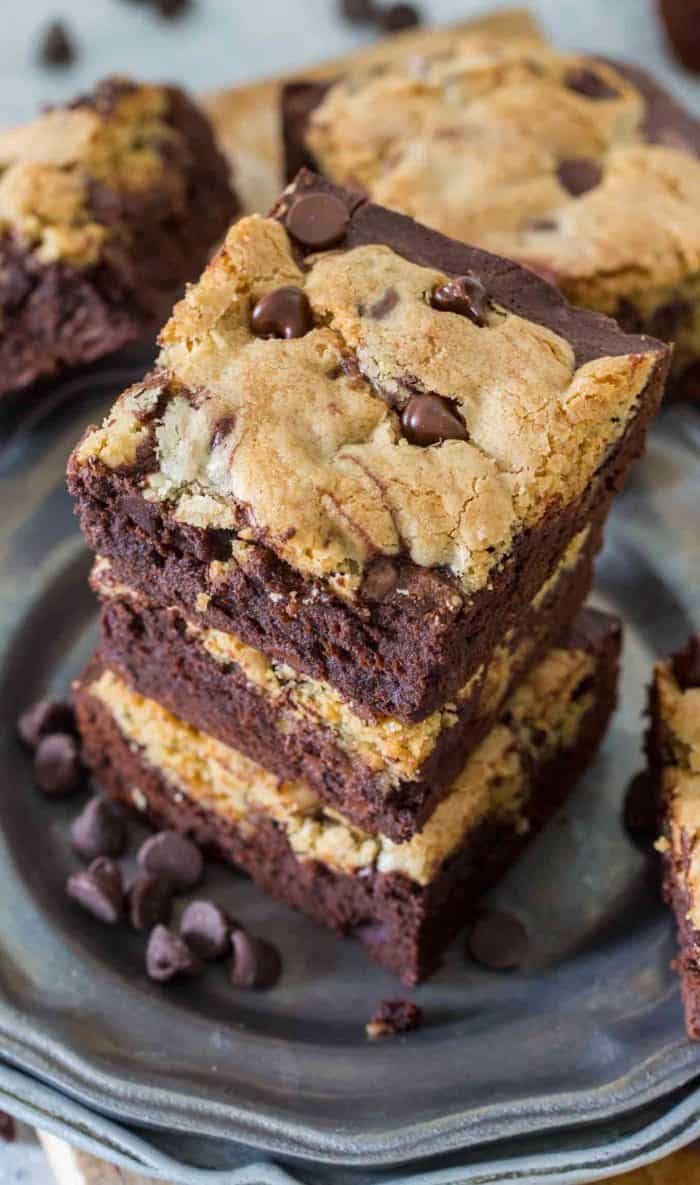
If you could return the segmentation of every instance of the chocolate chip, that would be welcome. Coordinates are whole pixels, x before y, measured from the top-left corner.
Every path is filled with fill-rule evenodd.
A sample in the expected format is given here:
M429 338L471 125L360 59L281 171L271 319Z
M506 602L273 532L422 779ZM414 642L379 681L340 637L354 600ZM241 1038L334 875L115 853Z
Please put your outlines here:
M576 157L562 160L559 164L557 174L562 187L573 196L579 196L595 188L600 182L602 178L602 169L596 161L586 157Z
M345 205L338 197L328 193L310 193L299 197L295 200L286 215L286 226L293 238L302 245L314 249L327 248L339 242L345 234L349 220L349 214Z
M79 747L75 737L65 733L52 733L42 738L35 752L33 766L33 775L37 786L49 796L62 797L74 792L81 786L83 773Z
M138 854L138 861L145 871L153 875L165 877L179 890L185 890L191 888L200 880L203 869L203 859L200 851L192 841L174 831L166 830L149 837L142 846Z
M183 16L191 7L191 0L151 0L153 6L159 15L166 19L174 19Z
M211 901L199 900L188 905L181 918L180 933L192 950L202 959L209 960L220 958L231 950L231 930L234 925L231 919L221 907Z
M56 21L49 26L44 35L40 47L40 59L43 64L50 67L65 66L72 64L77 56L75 46L66 26L62 22Z
M683 690L700 687L700 633L696 633L690 637L685 647L672 657L672 667L675 678Z
M69 898L75 901L99 920L107 924L114 924L122 919L124 911L124 894L120 869L113 861L105 857L100 857L92 862L88 869L71 875L67 882L66 888Z
M293 286L284 286L268 293L259 300L254 307L251 316L251 328L254 334L261 337L290 339L302 337L313 328L313 315L307 296L300 288Z
M397 1035L418 1028L422 1021L422 1011L416 1004L411 1001L401 999L383 1000L366 1026L367 1037L374 1040Z
M362 316L367 316L375 320L381 320L385 317L398 305L400 298L394 287L388 287L380 299L366 308L362 306L359 311Z
M558 229L558 225L555 219L547 217L532 218L524 225L524 230L534 232L550 232Z
M157 924L149 936L146 952L146 968L148 976L153 980L160 982L166 982L180 975L189 976L198 973L201 969L201 962L180 936L163 924Z
M170 919L175 886L165 877L145 873L138 875L129 888L128 894L129 920L135 930L149 930L159 923L167 923Z
M489 300L486 289L480 279L473 272L451 279L433 290L430 300L432 307L440 311L446 311L466 316L479 327L484 327L487 323Z
M564 80L566 87L592 100L605 100L619 97L619 92L613 88L596 72L586 67L572 67L565 75Z
M392 33L418 26L421 21L420 13L413 5L405 3L394 3L379 12L379 25L386 33Z
M16 1137L16 1126L14 1118L4 1111L0 1111L0 1140L7 1143L13 1142Z
M654 780L649 770L641 770L629 783L626 791L623 810L624 827L633 838L645 838L650 841L658 833L658 820L657 797Z
M86 860L92 860L99 856L118 856L123 853L127 840L127 827L120 807L97 795L89 801L71 826L71 840L74 850Z
M339 11L342 18L353 23L366 23L374 21L377 15L373 0L339 0Z
M527 932L520 920L512 914L498 909L484 909L477 917L470 929L467 939L468 951L474 960L492 970L506 970L518 967L522 962L527 954L529 942Z
M659 0L659 8L671 45L678 60L689 70L700 73L700 6L697 0Z
M681 300L674 300L658 306L651 316L648 327L649 334L665 341L672 341L681 329L690 322L693 312L693 307L689 302Z
M396 587L398 580L398 573L395 563L389 558L382 557L373 561L367 568L362 585L362 596L363 600L376 602L384 599Z
M255 937L240 929L235 929L231 935L231 943L234 950L230 965L230 980L235 987L262 989L272 987L277 981L281 973L281 960L276 948L264 940Z
M452 407L449 401L436 394L426 393L412 396L402 414L401 423L404 436L410 443L422 447L426 447L450 439L468 440L468 436L465 426Z
M23 743L31 749L35 749L43 737L51 733L73 733L76 729L75 714L71 705L67 703L47 700L40 700L29 706L19 717L17 723L18 734Z

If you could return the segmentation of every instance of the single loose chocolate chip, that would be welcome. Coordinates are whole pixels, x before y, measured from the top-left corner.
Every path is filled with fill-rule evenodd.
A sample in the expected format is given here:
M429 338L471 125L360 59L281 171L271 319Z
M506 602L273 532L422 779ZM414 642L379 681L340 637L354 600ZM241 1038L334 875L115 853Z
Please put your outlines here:
M97 795L88 802L71 827L71 840L74 850L86 860L92 860L99 856L120 856L126 847L127 837L127 829L123 814L118 806Z
M690 637L685 647L672 657L672 667L675 678L683 690L700 687L700 633L696 633Z
M75 737L65 733L52 733L41 739L34 755L33 770L34 779L38 787L49 796L61 797L75 792L81 785L83 773L79 747Z
M323 249L338 243L344 236L349 220L349 213L344 203L336 195L325 193L310 193L299 197L295 200L286 215L286 226L293 238L302 245L314 249Z
M421 21L420 13L413 5L405 3L394 3L379 12L379 25L385 32L392 33L397 32L417 26Z
M181 918L180 933L192 950L202 959L209 960L220 958L231 950L231 931L234 924L232 920L223 909L213 902L205 900L197 900L188 905Z
M88 869L71 875L67 882L66 888L69 898L75 901L99 920L107 924L114 924L122 919L124 912L124 896L122 879L119 867L111 860L105 857L100 857L92 862Z
M165 877L179 890L185 890L191 888L200 880L203 869L203 859L200 851L192 841L174 831L166 830L149 837L142 846L138 854L138 861L146 872Z
M430 302L433 308L466 316L479 327L484 327L487 323L489 299L486 289L477 275L471 273L461 276L455 277L434 289L431 295Z
M396 587L398 580L398 572L395 564L391 559L382 557L372 562L366 572L362 585L362 596L364 600L376 602L384 599Z
M566 87L592 100L605 100L619 97L619 92L612 87L596 72L584 66L571 68L565 75L564 80Z
M624 827L634 839L643 837L649 840L656 836L658 829L658 812L656 788L650 770L641 770L629 783L626 791L623 812Z
M166 19L174 19L183 16L191 8L191 0L152 0L153 6L159 15Z
M144 873L136 877L128 891L129 921L135 930L149 930L159 923L167 923L170 919L175 886L165 877Z
M393 1036L416 1029L422 1023L422 1011L414 1002L402 999L383 1000L366 1026L367 1037L374 1040Z
M255 937L240 929L235 929L231 934L231 943L234 950L230 965L230 976L232 984L236 987L262 989L272 987L277 981L281 973L281 960L276 948L264 940Z
M602 170L599 164L590 158L584 157L562 159L559 164L557 174L562 187L573 196L579 196L595 188L600 182L602 178Z
M438 395L427 393L412 396L402 414L401 419L403 434L410 443L423 448L449 439L467 440L468 436L465 426L451 406L449 401Z
M485 909L477 916L468 933L467 944L470 955L479 963L492 970L506 970L518 967L526 956L529 943L527 932L520 920L512 914L498 909Z
M71 704L47 700L40 700L31 705L20 714L17 723L17 730L21 741L31 749L36 749L41 739L50 733L74 733L76 728L75 714Z
M339 11L342 18L353 23L366 23L371 22L376 19L376 9L373 0L339 0Z
M301 288L293 286L284 286L268 293L259 300L254 307L251 316L251 328L254 334L261 337L290 339L302 337L313 328L313 314L307 297Z
M179 975L188 976L198 973L201 969L201 962L180 936L163 924L157 924L149 936L146 952L146 968L149 978L159 982L166 982Z
M381 298L366 308L362 307L360 310L361 315L365 315L375 320L381 320L385 317L398 305L400 298L395 288L388 287Z
M7 1143L13 1142L16 1137L16 1126L14 1118L4 1111L0 1111L0 1140Z
M50 67L71 65L77 56L74 43L65 25L61 22L56 21L49 26L43 37L40 48L40 59L43 64Z

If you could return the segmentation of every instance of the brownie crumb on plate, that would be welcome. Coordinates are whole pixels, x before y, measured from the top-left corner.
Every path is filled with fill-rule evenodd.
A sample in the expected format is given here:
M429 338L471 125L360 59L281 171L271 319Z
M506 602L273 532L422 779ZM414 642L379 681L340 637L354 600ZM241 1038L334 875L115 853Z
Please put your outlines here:
M368 1038L373 1040L391 1037L414 1030L422 1024L422 1011L414 1002L403 999L383 1000L366 1026L366 1033Z

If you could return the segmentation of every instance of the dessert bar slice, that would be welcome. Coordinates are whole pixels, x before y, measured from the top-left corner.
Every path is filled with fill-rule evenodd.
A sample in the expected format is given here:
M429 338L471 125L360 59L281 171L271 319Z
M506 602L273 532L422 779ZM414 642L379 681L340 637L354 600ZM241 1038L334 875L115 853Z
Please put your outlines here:
M412 984L434 970L446 945L466 919L473 903L503 872L567 794L595 752L614 704L620 633L616 620L583 612L564 645L551 651L510 697L501 718L484 739L420 833L398 845L380 833L364 833L324 806L306 783L280 781L234 749L180 721L154 701L141 696L97 657L74 690L87 761L108 794L147 813L155 823L187 832L220 857L243 867L266 891L340 932L358 936L375 959Z
M598 537L588 527L572 541L560 565L492 655L450 702L418 723L385 716L375 719L362 715L332 687L266 657L231 634L202 625L176 607L164 608L154 599L114 580L110 560L97 560L91 581L103 604L101 653L107 664L141 694L153 699L188 723L244 753L281 778L305 780L323 802L366 831L378 830L395 840L406 839L420 829L463 766L470 753L492 725L511 686L554 644L574 617L589 592Z
M662 855L664 874L664 895L676 918L680 951L678 962L688 1037L700 1040L700 635L695 635L685 648L668 661L657 664L650 694L650 725L647 737L649 763L658 796L662 834L657 846Z
M608 319L572 308L533 272L445 237L306 173L286 192L273 218L243 218L164 330L157 370L122 394L103 426L87 432L69 461L69 482L90 547L112 561L115 578L296 669L331 684L342 696L370 712L419 721L453 698L522 616L577 534L601 519L644 441L647 422L658 406L668 363L669 349L650 338L626 335Z
M291 82L283 92L282 108L289 177L303 164L322 172L329 180L363 189L373 201L403 212L445 233L528 264L556 284L573 303L615 316L626 326L675 342L672 392L688 398L700 395L700 125L641 69L577 54L561 53L531 37L510 39L467 32L455 35L450 49L396 55L384 64L352 69L333 81Z
M188 281L196 276L237 210L226 163L217 148L207 119L179 88L140 84L113 77L65 107L52 107L33 123L0 133L0 393L24 386L40 376L95 359L157 329Z

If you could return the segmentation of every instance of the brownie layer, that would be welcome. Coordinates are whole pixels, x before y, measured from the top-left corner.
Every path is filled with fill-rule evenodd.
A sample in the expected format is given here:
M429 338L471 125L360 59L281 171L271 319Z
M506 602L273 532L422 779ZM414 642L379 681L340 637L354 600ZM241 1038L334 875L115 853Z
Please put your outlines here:
M94 360L130 342L155 332L188 281L196 276L237 210L227 167L205 115L177 87L141 88L124 80L107 80L65 109L52 109L34 124L0 135L0 170L5 172L0 200L0 393L25 386L40 376ZM55 160L55 141L66 140L65 156ZM147 166L151 179L137 185L134 176ZM135 111L143 95L143 116ZM83 139L72 155L70 143Z
M222 809L211 809L185 793L144 758L143 749L123 734L107 704L90 690L101 677L100 664L92 666L76 689L76 703L88 761L108 795L147 812L154 822L189 833L214 854L247 870L263 889L335 930L361 938L371 956L409 983L416 983L437 967L442 951L466 919L477 897L494 883L561 802L593 756L614 705L620 630L597 618L592 633L579 634L577 644L590 648L595 657L581 702L586 698L574 729L565 729L545 760L534 750L523 767L516 814L486 814L464 833L460 846L441 864L428 883L420 884L406 874L368 866L351 873L293 850L281 823L262 813L248 812L244 822L227 819Z
M460 692L455 702L416 725L392 719L364 720L329 687L300 677L287 667L277 671L260 652L250 650L226 633L204 630L176 609L167 609L115 583L105 562L97 562L92 584L103 600L101 649L107 663L144 696L156 700L181 719L241 751L281 778L305 780L327 802L359 827L401 840L413 835L428 818L498 714L507 693L568 627L589 591L598 537L590 531L555 577L528 608L513 634L497 649L491 662Z

